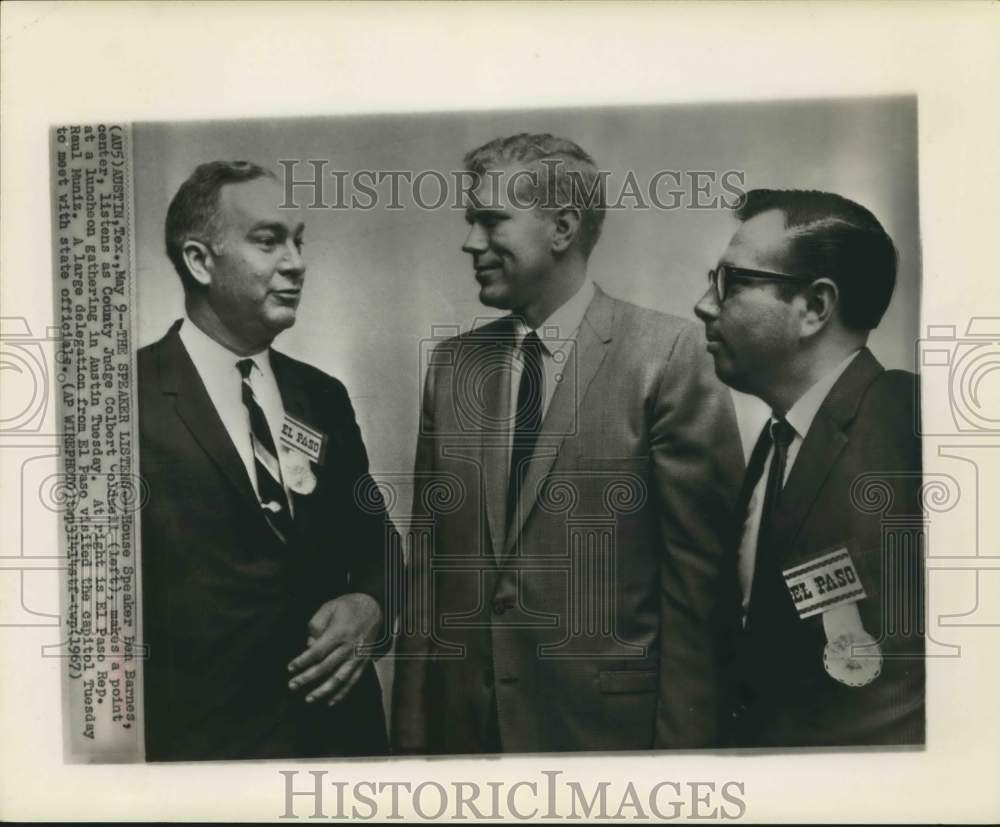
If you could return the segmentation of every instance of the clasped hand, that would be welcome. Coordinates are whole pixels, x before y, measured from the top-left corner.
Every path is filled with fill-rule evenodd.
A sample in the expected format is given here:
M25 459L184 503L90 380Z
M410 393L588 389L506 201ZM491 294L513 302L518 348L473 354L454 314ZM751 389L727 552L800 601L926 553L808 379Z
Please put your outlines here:
M290 662L288 668L294 675L288 685L292 691L309 690L305 698L307 703L324 701L331 706L341 701L360 678L371 656L358 654L359 647L375 643L382 620L382 611L377 601L368 594L353 593L330 600L323 604L308 623L307 649Z

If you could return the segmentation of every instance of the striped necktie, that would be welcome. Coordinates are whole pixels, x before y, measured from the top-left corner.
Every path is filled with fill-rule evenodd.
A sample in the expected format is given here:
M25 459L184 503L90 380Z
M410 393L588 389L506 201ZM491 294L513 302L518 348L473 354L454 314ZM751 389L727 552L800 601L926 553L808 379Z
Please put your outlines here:
M272 435L265 416L255 396L251 382L251 374L254 364L253 359L242 359L236 363L242 378L242 400L249 414L251 438L260 504L268 523L282 541L286 543L291 533L292 523L289 505L283 484L280 466Z

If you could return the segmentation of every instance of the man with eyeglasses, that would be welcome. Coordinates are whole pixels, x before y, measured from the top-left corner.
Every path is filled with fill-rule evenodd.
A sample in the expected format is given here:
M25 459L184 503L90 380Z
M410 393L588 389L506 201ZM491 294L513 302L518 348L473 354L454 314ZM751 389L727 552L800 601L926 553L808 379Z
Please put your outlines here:
M885 370L865 345L889 304L895 284L897 257L892 241L871 211L845 198L826 192L753 190L735 214L741 223L716 267L709 274L709 288L694 309L703 324L717 375L732 388L759 397L773 410L750 457L740 499L741 536L730 562L731 649L728 658L724 729L727 745L748 747L916 744L924 742L923 583L919 530L909 546L886 526L920 525L920 445L914 407L916 376L903 371Z

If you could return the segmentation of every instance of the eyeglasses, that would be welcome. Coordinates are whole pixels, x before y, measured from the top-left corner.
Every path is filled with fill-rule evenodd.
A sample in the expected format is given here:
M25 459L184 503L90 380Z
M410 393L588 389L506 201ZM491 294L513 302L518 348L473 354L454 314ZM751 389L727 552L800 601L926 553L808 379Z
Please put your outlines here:
M728 294L729 285L732 279L748 279L805 283L815 281L815 277L807 276L796 276L765 271L735 267L725 264L721 264L708 272L708 281L714 289L719 302L724 302Z

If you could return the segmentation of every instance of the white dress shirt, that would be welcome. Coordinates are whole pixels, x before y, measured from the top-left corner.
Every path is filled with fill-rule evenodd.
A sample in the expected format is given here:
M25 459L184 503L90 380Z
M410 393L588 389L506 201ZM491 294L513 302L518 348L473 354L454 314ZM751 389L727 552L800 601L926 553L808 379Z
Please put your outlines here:
M535 331L541 342L541 353L544 378L544 393L542 403L542 417L544 418L571 355L579 327L596 292L594 282L588 277L573 296L550 315ZM519 386L524 367L524 355L520 346L531 329L519 318L515 327L515 357L512 364L509 399L510 422L514 426Z
M179 330L180 338L191 359L224 426L246 469L252 484L259 497L259 493L251 434L249 413L242 400L242 378L236 363L245 358L253 359L254 365L249 378L257 401L265 416L276 448L284 480L289 479L283 458L286 452L280 449L279 437L285 412L267 349L248 357L235 354L206 334L186 316ZM292 499L285 483L290 507Z
M782 486L786 482L808 431L820 408L834 385L860 351L852 353L808 389L785 415L785 420L793 428L794 436L788 448ZM762 514L766 483L773 455L773 444L765 460L763 471L751 495L738 553L737 567L742 594L743 620L745 624L748 611L756 560L757 544ZM772 415L767 424L771 426L778 420Z
M544 382L542 405L542 417L543 421L572 353L577 333L596 291L594 283L588 276L573 296L550 315L535 331L541 342L541 353ZM509 417L508 464L513 443L519 386L524 367L524 354L520 345L531 330L522 320L517 319L514 332L515 340L514 357L511 364L508 404Z

